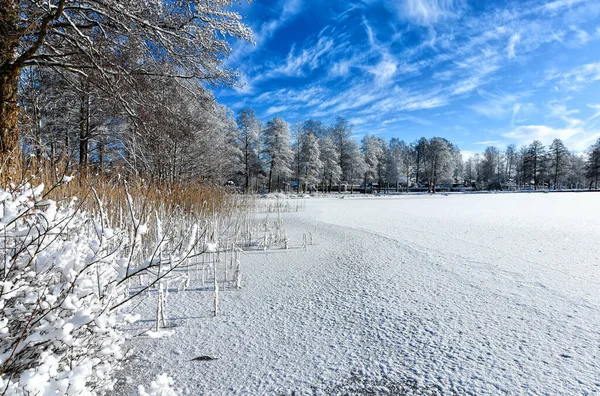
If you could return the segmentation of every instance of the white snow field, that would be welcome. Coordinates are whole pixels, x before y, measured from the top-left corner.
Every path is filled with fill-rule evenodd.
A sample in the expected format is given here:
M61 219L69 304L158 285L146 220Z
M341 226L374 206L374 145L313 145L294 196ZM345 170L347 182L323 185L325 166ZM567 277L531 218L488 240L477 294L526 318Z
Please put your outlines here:
M134 337L128 342L134 353L118 392L130 395L131 384L145 384L158 373L167 373L183 395L340 395L455 394L570 395L600 393L600 193L552 193L548 194L506 194L379 197L332 197L307 200L305 212L283 215L293 245L301 242L303 232L312 232L315 244L305 249L244 254L244 289L221 292L221 316L211 317L211 292L197 288L168 295L168 312L174 334L166 338ZM153 325L155 305L139 306L143 319L129 327L131 335ZM212 361L190 361L204 355L219 358Z

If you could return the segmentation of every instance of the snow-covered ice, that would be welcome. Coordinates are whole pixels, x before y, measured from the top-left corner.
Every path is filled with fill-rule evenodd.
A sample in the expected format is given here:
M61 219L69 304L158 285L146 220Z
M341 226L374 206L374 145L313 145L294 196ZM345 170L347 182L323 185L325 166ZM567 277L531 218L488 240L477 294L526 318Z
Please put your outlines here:
M182 394L238 395L307 394L498 394L588 394L600 392L600 294L600 193L558 193L554 194L505 194L429 196L319 198L307 200L305 212L284 214L291 245L300 244L303 233L312 232L315 244L305 249L245 253L243 290L221 290L220 315L212 318L212 293L193 284L188 291L169 292L167 315L175 333L167 338L134 337L128 342L134 353L121 383L146 384L158 374L167 373ZM153 326L155 301L133 311L143 319L126 327L131 335ZM218 358L210 361L191 361L200 355ZM128 395L131 389L123 384L119 391Z

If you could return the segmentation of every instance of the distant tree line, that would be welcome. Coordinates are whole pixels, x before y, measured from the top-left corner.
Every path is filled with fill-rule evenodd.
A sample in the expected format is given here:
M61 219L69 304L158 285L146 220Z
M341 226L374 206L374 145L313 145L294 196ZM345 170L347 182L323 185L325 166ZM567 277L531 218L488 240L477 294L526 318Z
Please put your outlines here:
M53 69L32 67L21 81L21 128L26 132L22 138L26 161L49 161L54 166L60 165L98 173L109 172L117 168L122 172L165 181L209 180L217 184L232 184L246 191L294 190L304 192L316 191L353 191L358 185L362 191L411 188L435 192L439 186L493 190L508 189L597 189L600 172L600 139L582 155L569 151L560 139L555 139L548 148L537 140L526 146L510 145L503 150L492 146L464 161L460 150L455 144L442 137L421 138L409 143L398 138L387 140L368 134L359 141L353 138L353 124L340 116L330 125L311 119L291 125L278 116L263 124L251 108L244 108L236 114L216 102L208 90L187 80L176 83L165 77L142 78L136 90L120 94L129 98L131 114L108 94L86 80L66 75Z
M597 189L600 170L600 139L582 155L569 151L560 139L555 139L547 149L537 140L518 149L510 144L504 151L492 146L464 162L459 147L442 137L422 138L410 143L395 137L387 141L374 135L365 135L359 143L352 138L353 126L345 119L338 116L331 126L312 119L290 126L279 117L270 120L264 127L251 109L243 109L237 114L238 138L236 143L244 156L238 172L229 176L235 184L247 190L273 191L288 188L302 192L342 190L351 191L358 185L364 191L414 188L434 192L439 185L448 188L464 187L489 190L518 189Z
M557 138L547 148L538 140L533 141L530 145L518 148L514 145L510 145L503 151L493 146L487 147L484 152L468 159L465 164L465 184L481 188L496 189L513 188L552 189L556 190L565 189L597 189L600 172L600 139L593 144L583 155L570 151L561 140Z

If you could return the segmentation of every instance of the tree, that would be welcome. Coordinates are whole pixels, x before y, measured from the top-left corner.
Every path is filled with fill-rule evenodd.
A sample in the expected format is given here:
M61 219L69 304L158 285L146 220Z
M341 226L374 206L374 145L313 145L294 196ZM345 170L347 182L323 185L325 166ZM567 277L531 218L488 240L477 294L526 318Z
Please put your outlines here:
M351 184L351 193L353 193L353 188L355 183L359 184L362 182L364 173L365 165L364 158L360 151L359 147L356 141L352 140L349 144L348 148L349 152L350 160L348 171L348 177L347 181Z
M428 148L429 142L424 136L412 144L412 148L414 153L413 157L415 162L415 183L418 185L420 182L420 175L421 177L420 171L422 170L423 164L425 157L426 152Z
M514 144L507 145L505 152L505 163L506 169L505 167L506 183L511 184L513 172L515 170L516 154L516 148Z
M313 186L317 185L319 181L319 177L323 169L323 164L321 160L321 153L319 145L319 140L315 134L308 132L301 133L300 165L301 183L304 187L304 191L308 191Z
M232 84L237 74L224 66L224 60L230 51L229 37L251 40L251 30L241 22L241 16L227 9L232 6L232 0L217 0L209 2L183 0L173 3L157 2L142 2L135 0L108 1L92 0L79 1L63 0L36 1L32 0L5 0L0 3L0 155L14 168L19 163L18 84L22 69L32 66L61 68L86 78L94 73L100 77L94 82L113 94L117 100L123 99L123 81L131 90L137 77L161 75L177 78L198 79L213 84Z
M489 189L501 189L501 181L498 176L499 171L500 167L500 152L495 146L490 146L485 149L483 156L482 166L483 174L483 180L487 185Z
M474 182L476 182L477 178L477 168L476 164L475 159L476 158L472 157L465 161L464 170L464 176L465 182L467 186L472 187Z
M549 155L551 163L550 165L553 176L553 183L554 189L560 189L560 182L562 178L565 174L568 168L570 161L570 153L562 141L563 140L556 138L558 139L554 139L549 149Z
M339 182L342 172L341 168L338 161L339 158L335 144L329 136L326 136L319 140L320 157L322 165L322 178L323 182L328 184L328 191L331 192L331 187L334 182Z
M304 132L313 134L316 138L321 138L327 135L328 131L326 127L324 126L322 122L311 119L307 120L303 124L302 128Z
M338 116L334 125L329 128L329 135L334 144L335 145L338 159L338 164L342 172L342 179L348 181L349 177L349 171L351 159L350 154L350 145L353 126L349 122L348 120Z
M268 183L268 192L271 192L273 174L277 177L278 185L280 184L280 177L288 178L293 174L290 166L293 158L293 154L290 145L290 131L287 123L281 117L276 117L268 122L266 127L263 132L264 136L264 151L268 159L269 166Z
M365 135L362 140L361 150L364 156L365 165L364 182L366 188L367 183L371 183L377 180L380 182L382 178L381 172L382 168L381 161L385 161L385 156L384 147L382 144L382 139L371 135Z
M238 112L237 122L239 131L239 144L242 151L244 162L244 187L245 191L249 191L251 174L255 173L255 166L258 161L259 149L260 121L257 119L253 109L245 108Z
M408 144L403 141L401 141L399 145L400 149L401 161L401 173L405 176L407 192L411 184L411 166L414 156L414 152L409 144Z
M444 138L449 148L451 157L451 165L450 163L452 178L451 183L457 183L464 182L464 163L461 151L456 145L445 139Z
M405 145L404 141L400 141L400 139L391 137L387 152L386 169L386 180L390 183L395 184L397 188L401 175L401 166L403 165L402 156L402 145Z
M598 182L600 178L600 138L595 143L595 144L590 147L587 154L587 161L586 165L587 175L589 182L589 189L598 189Z
M572 190L573 188L578 189L585 183L586 171L586 161L585 156L575 152L571 152L569 156L569 169L567 178L567 182L569 186Z
M528 175L527 174L527 170L528 162L527 164L528 148L526 145L521 146L516 155L515 164L515 180L518 187L522 187L526 184L530 184L531 179L527 180Z
M525 153L524 160L524 171L525 177L533 182L535 191L538 187L538 186L543 183L543 176L545 168L546 153L545 148L541 142L536 140L530 144Z
M452 153L452 149L450 142L442 138L434 137L429 142L425 155L425 169L428 181L428 188L430 192L435 193L437 184L441 180L451 180L454 172L454 159Z

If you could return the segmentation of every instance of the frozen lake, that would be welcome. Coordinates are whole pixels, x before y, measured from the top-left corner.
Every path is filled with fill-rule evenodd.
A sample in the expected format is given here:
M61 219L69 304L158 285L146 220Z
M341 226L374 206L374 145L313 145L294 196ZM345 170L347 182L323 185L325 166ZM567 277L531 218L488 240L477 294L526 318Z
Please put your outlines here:
M362 197L307 199L306 212L285 214L285 225L293 241L299 241L303 232L312 231L316 244L308 249L247 255L244 259L244 290L222 293L222 316L211 318L211 294L192 290L169 295L169 316L176 325L173 336L163 339L135 338L130 343L136 354L127 376L136 384L156 373L168 372L184 394L396 394L402 391L411 394L588 394L600 391L600 298L597 293L600 280L600 193L559 193L555 194L510 194ZM189 362L198 355L217 356L219 360L208 362ZM142 312L147 320L154 318L151 307Z

